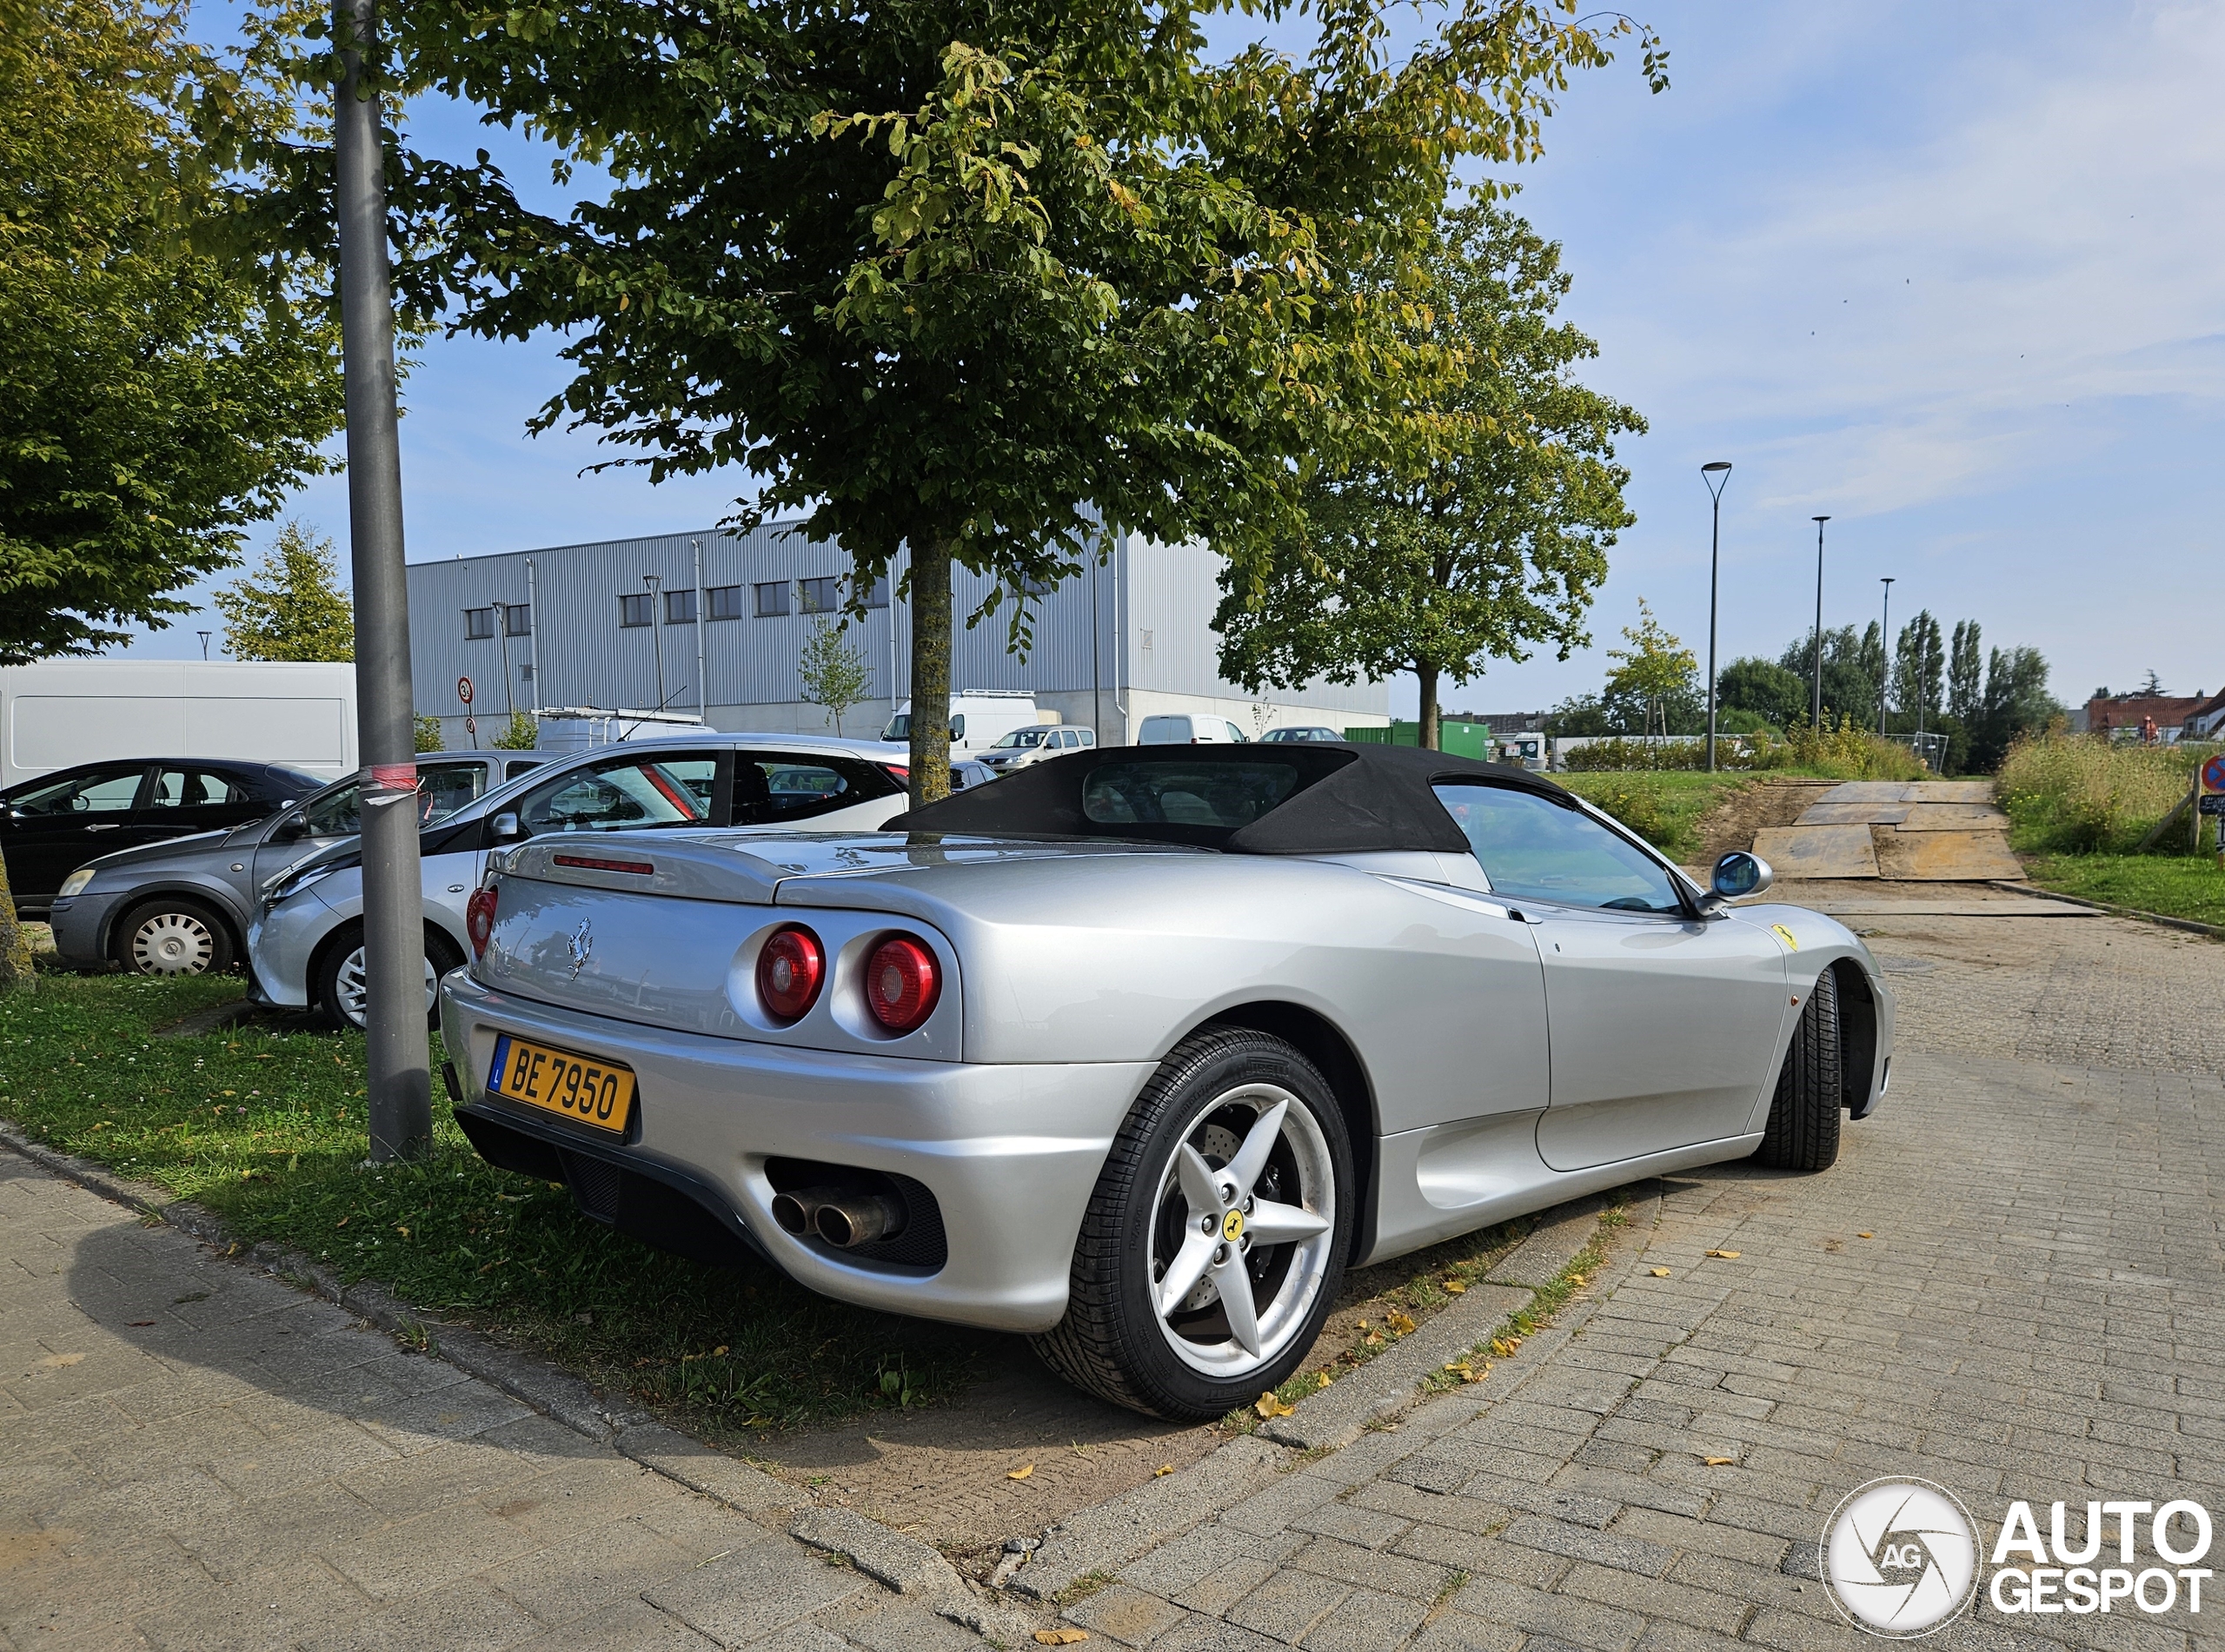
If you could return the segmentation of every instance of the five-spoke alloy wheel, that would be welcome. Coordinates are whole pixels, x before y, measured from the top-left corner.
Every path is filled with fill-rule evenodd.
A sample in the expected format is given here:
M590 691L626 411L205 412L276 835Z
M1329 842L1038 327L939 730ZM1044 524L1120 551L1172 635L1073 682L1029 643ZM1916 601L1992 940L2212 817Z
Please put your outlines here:
M1048 1363L1067 1378L1115 1403L1184 1420L1219 1416L1288 1379L1310 1350L1332 1304L1352 1237L1352 1157L1345 1122L1328 1084L1302 1054L1284 1041L1250 1029L1221 1027L1192 1037L1170 1055L1144 1091L1114 1145L1081 1226L1066 1317L1035 1343Z

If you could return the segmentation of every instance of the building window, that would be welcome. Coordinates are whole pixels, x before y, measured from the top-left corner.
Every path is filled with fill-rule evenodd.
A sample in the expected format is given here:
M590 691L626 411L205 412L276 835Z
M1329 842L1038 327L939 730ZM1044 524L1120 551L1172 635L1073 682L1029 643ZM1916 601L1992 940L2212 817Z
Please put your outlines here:
M665 621L668 625L693 623L696 616L696 594L693 587L664 592Z
M1150 629L1143 629L1140 634L1141 651L1148 654L1153 651L1154 633Z
M709 587L705 594L707 604L707 619L714 621L740 619L744 614L743 587L739 585Z
M507 606L505 612L506 634L514 637L530 635L531 627L530 610L528 605L522 603L514 603Z
M621 594L618 599L621 609L621 624L622 627L647 627L652 623L652 610L649 594L646 593L634 594Z
M889 605L889 587L887 578L884 575L875 579L866 597L864 607L868 610L887 608Z
M834 576L803 579L798 581L801 601L801 611L807 614L833 612L840 604L839 581Z
M1019 592L1023 597L1039 598L1052 594L1057 587L1058 581L1024 576L1018 581Z
M754 611L757 617L776 617L790 613L788 584L785 581L757 583L754 587Z
M490 640L495 634L494 611L491 607L464 609L463 613L467 640Z

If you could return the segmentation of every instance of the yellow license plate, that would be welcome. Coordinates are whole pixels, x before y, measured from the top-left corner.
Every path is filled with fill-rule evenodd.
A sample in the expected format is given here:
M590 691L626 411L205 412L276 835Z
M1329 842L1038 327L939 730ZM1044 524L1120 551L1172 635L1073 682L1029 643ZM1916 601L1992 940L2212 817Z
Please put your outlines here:
M608 1132L622 1133L628 1125L635 1090L635 1075L623 1065L563 1052L504 1034L497 1039L488 1087L495 1095L539 1108Z

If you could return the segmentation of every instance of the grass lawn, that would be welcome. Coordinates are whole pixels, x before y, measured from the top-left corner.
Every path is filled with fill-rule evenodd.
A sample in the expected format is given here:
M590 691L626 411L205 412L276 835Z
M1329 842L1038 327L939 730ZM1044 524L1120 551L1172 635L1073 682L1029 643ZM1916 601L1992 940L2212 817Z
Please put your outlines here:
M166 1025L242 995L236 978L163 979L45 973L33 992L0 998L0 1115L40 1141L204 1204L244 1237L291 1244L349 1281L373 1279L410 1304L533 1350L711 1438L748 1445L763 1430L833 1420L866 1410L933 1403L958 1395L989 1357L1010 1357L1010 1338L847 1307L804 1290L769 1266L729 1272L661 1254L581 1217L562 1188L491 1168L473 1152L436 1098L435 1153L422 1164L367 1166L362 1036L244 1029L200 1036L164 1036ZM1347 1277L1344 1300L1372 1304L1322 1368L1339 1374L1366 1362L1474 1284L1531 1226L1525 1219L1481 1231ZM1312 1371L1290 1384L1293 1397L1320 1383Z
M2040 886L2086 899L2214 925L2225 926L2225 873L2212 857L2099 854L2056 855L2037 859L2030 867L2030 877Z
M1617 819L1680 862L1697 849L1697 827L1699 819L1725 793L1756 779L1749 773L1664 770L1561 773L1549 777Z

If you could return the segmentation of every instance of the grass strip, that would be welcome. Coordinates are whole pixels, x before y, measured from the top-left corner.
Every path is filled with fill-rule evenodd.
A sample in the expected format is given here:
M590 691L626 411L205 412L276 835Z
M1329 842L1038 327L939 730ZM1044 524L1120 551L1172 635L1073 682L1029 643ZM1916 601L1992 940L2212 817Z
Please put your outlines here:
M2050 855L2036 859L2027 868L2031 880L2044 889L2127 910L2225 927L2225 872L2211 857L2092 853Z
M1603 1211L1592 1238L1546 1285L1535 1289L1529 1303L1503 1321L1491 1335L1424 1380L1423 1392L1440 1395L1466 1383L1480 1381L1490 1370L1492 1359L1513 1357L1523 1340L1548 1326L1577 1290L1588 1284L1607 1258L1614 1231L1629 1224L1626 1210L1617 1204Z

